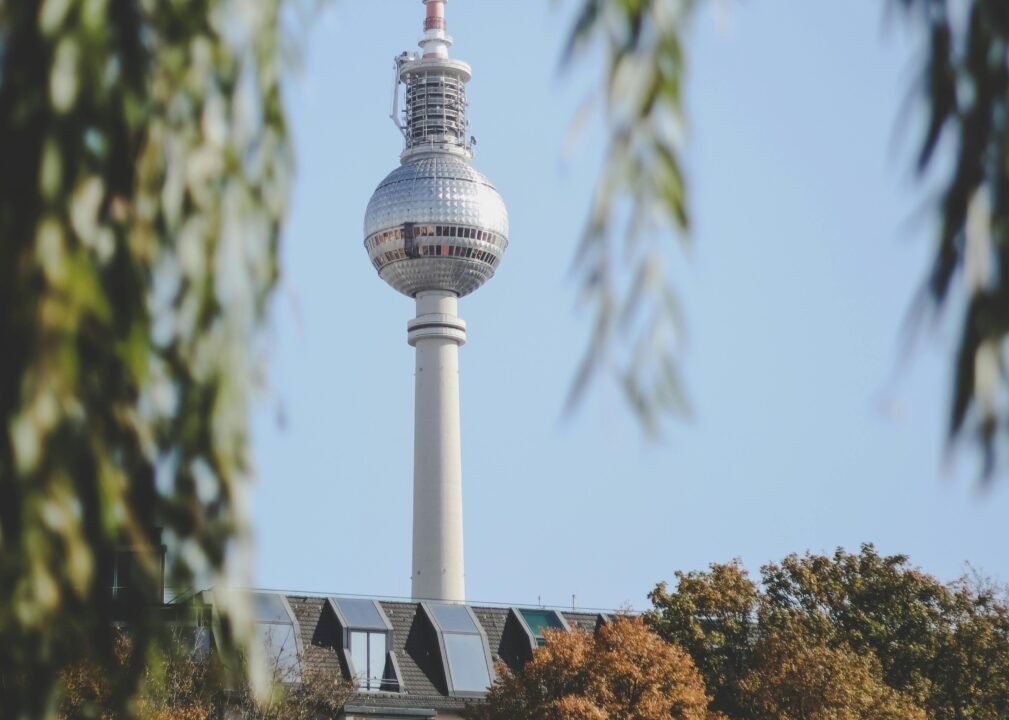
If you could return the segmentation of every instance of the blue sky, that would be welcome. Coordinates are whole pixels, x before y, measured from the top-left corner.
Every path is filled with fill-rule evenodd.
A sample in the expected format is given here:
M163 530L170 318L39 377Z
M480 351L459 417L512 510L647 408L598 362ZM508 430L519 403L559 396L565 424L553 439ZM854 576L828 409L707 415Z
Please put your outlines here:
M752 571L791 552L826 551L873 541L883 553L908 553L914 563L946 580L960 575L966 561L1002 580L1009 580L1004 552L1007 483L979 492L974 458L966 451L947 464L943 448L955 323L949 317L904 357L901 327L929 260L931 217L920 213L923 196L910 171L917 124L900 118L919 49L899 22L887 22L877 1L751 0L702 13L691 35L688 168L695 229L689 255L669 238L670 273L685 304L689 335L682 366L697 417L669 426L660 444L645 440L614 386L597 382L574 417L563 417L564 400L587 337L588 317L576 309L576 288L569 271L603 151L601 129L593 125L571 153L563 149L573 117L600 75L592 60L562 73L557 64L574 4L533 1L451 0L447 10L454 55L471 63L470 122L479 143L474 165L494 182L509 205L511 244L495 279L459 304L470 331L461 362L467 596L470 600L568 605L591 607L647 606L646 592L673 573L739 557ZM299 167L283 249L284 276L271 321L268 381L254 417L256 584L264 588L403 596L409 595L414 353L405 340L413 303L379 280L362 247L362 217L376 184L397 165L402 141L389 119L394 55L415 47L424 11L419 0L332 3L312 23L288 97Z

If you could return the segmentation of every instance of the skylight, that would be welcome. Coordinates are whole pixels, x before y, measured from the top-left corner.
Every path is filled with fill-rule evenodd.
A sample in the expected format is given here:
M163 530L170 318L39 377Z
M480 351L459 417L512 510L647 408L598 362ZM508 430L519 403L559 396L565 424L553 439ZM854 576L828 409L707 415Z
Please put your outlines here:
M446 604L432 604L430 606L435 616L435 619L441 630L447 632L478 633L478 628L467 607L462 605Z
M254 593L252 599L255 621L256 639L267 661L267 670L274 674L280 681L287 683L301 682L302 678L299 628L293 614L286 600L281 594Z
M387 630L387 624L378 608L373 600L356 598L333 598L349 628L360 629Z
M289 611L285 601L280 595L261 593L254 593L253 600L255 618L257 622L275 623L291 623Z
M540 646L545 645L545 639L543 633L545 629L567 630L567 627L556 612L550 610L530 609L520 609L519 613L536 642Z
M486 637L467 606L442 603L425 603L439 636L444 653L444 661L450 694L484 694L491 683L491 667Z

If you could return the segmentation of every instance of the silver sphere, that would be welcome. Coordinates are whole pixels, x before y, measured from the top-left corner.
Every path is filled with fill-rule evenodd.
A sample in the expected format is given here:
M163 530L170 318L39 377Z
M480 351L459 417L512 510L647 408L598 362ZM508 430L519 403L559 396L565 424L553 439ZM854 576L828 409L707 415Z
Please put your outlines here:
M365 246L373 265L384 280L398 291L412 297L425 290L449 290L461 297L474 291L493 275L507 246L508 218L503 200L492 184L463 158L450 153L439 153L411 159L389 174L379 185L368 204L364 224Z

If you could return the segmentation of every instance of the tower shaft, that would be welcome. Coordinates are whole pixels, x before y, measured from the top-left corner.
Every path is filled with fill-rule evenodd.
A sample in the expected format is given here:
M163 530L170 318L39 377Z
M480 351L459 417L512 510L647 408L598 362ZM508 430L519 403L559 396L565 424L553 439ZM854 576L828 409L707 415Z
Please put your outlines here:
M457 315L457 297L452 291L422 291L416 296L417 316L408 325L408 343L416 348L413 528L412 598L461 602L465 600L463 550L461 444L459 401L458 349L466 340L466 325Z

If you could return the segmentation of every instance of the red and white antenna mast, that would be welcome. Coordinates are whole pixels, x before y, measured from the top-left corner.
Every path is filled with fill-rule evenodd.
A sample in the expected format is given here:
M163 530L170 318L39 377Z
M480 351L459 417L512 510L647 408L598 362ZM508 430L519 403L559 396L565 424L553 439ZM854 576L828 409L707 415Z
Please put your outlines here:
M423 50L423 59L435 58L448 59L448 48L451 44L451 39L446 33L445 8L446 0L423 0L426 7L426 16L424 26L424 35L419 44Z

